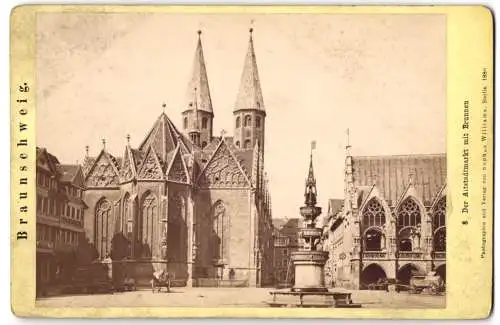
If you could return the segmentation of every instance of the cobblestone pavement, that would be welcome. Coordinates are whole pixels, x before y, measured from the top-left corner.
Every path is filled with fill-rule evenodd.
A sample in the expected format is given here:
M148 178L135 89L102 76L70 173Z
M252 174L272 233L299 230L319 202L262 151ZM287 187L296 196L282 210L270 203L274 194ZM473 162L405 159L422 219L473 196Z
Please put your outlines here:
M150 290L109 294L79 295L52 297L37 299L36 307L58 307L62 308L75 307L191 307L266 307L266 301L270 300L269 292L273 290L268 288L173 288L171 293L162 292L153 294ZM425 294L409 294L405 292L399 293L379 291L351 291L353 302L362 304L364 308L445 308L445 296L436 296Z

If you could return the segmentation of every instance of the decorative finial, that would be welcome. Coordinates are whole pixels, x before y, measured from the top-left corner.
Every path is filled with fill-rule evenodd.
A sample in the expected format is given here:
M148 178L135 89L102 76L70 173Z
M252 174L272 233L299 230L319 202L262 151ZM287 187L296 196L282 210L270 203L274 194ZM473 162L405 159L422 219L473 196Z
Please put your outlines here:
M410 185L413 184L413 179L414 173L415 172L411 171L409 173L409 183Z
M85 147L86 155L88 158L89 154L89 146L87 145Z
M200 30L197 31L198 37L201 37L202 31Z
M250 34L254 33L253 32L253 30L252 26L249 30Z
M346 151L346 155L349 156L350 156L350 151L351 147L350 142L350 132L349 128L347 128L346 133L346 148L345 146Z
M105 151L106 147L106 139L104 138L102 140L103 148Z
M130 144L130 134L127 134L126 136L127 144Z
M225 134L226 134L226 132L223 128L220 133L221 139L223 139Z
M162 106L163 113L165 113L166 105L165 101L164 103L163 101Z

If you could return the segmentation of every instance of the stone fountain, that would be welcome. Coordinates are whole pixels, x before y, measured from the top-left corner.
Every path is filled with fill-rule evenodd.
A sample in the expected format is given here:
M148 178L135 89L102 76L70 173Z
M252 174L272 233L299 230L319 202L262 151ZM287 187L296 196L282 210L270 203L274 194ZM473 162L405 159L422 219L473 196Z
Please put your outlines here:
M328 258L328 252L323 251L321 243L322 229L316 226L316 218L320 215L322 211L321 207L316 206L317 202L316 180L314 176L312 157L311 151L309 170L305 186L305 205L300 208L300 213L302 217L302 226L299 232L302 246L297 251L292 253L291 258L295 271L295 279L294 286L290 289L271 291L272 301L268 301L267 304L274 307L361 307L361 305L352 303L351 292L332 292L325 286L324 267Z

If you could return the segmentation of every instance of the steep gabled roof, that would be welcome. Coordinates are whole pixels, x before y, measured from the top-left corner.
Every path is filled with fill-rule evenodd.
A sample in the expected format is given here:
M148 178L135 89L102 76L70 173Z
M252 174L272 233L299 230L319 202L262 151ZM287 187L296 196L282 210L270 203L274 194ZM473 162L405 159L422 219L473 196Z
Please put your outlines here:
M42 148L38 147L36 149L36 156L37 168L45 169L46 170L52 173L56 174L57 172L57 165L59 165L59 162L57 158L53 155L48 152L46 148Z
M165 113L162 113L155 122L145 138L140 145L138 149L142 152L146 152L149 147L153 146L161 161L165 163L167 162L167 155L176 148L178 142L180 142L181 152L185 153L190 152L194 149L194 145L179 131Z
M446 180L446 154L429 154L427 155L406 155L384 156L353 156L352 160L354 184L358 189L376 184L382 195L389 205L393 206L403 194L403 192L407 189L410 178L417 194L426 205L430 205L436 195L442 187Z
M64 164L66 165L59 165L58 164L57 169L61 176L60 177L60 181L63 182L67 183L71 183L75 177L80 167L79 165L68 165Z

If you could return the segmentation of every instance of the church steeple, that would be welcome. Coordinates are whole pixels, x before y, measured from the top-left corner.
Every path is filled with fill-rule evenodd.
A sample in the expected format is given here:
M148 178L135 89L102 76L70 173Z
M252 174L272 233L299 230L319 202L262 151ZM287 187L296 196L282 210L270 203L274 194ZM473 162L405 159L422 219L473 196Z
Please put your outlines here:
M198 31L198 36L193 65L191 78L188 84L187 95L187 101L185 109L182 114L183 120L183 126L184 132L188 133L195 127L194 124L197 123L197 127L200 131L199 144L203 147L210 142L213 135L213 111L207 73L201 38L202 31Z
M233 112L235 120L235 125L234 140L237 147L245 149L252 149L257 141L260 143L262 150L264 149L264 142L265 120L266 115L257 64L254 46L253 32L253 28L249 29L249 40L247 53L244 62L243 70L241 75L240 84Z

